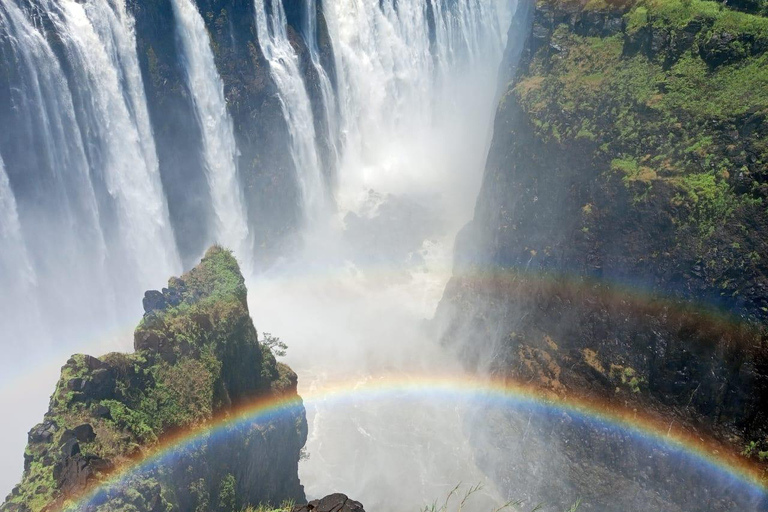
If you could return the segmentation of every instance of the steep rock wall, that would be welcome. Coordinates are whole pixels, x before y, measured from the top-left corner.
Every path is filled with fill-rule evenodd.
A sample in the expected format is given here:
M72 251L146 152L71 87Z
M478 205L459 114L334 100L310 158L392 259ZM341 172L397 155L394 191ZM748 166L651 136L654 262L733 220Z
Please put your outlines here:
M531 382L554 394L585 396L644 411L718 440L758 462L768 448L768 351L766 333L766 185L768 95L763 87L768 33L767 19L728 10L712 2L660 0L641 2L537 2L516 75L499 103L493 141L474 218L457 240L455 272L438 311L446 342L460 347L469 363L510 379ZM615 452L604 455L634 480L637 469ZM590 460L589 450L576 456L572 450L570 460ZM709 511L734 505L708 503Z

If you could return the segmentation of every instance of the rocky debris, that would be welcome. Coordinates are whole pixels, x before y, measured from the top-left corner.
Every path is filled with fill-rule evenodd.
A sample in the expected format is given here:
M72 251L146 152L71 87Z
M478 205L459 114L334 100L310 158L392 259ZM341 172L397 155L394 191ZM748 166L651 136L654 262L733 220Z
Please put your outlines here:
M362 503L350 499L345 495L340 493L336 493L327 496L319 500L313 500L307 504L296 506L292 509L292 512L365 512Z

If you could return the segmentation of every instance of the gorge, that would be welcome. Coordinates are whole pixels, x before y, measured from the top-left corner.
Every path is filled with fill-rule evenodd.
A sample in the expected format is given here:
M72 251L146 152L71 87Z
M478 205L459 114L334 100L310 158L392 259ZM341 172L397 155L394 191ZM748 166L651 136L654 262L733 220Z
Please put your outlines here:
M768 23L764 1L722 4L701 0L560 1L452 0L0 0L0 290L3 410L12 411L3 428L1 490L12 491L1 510L237 510L342 492L373 510L419 510L479 483L464 509L486 511L520 499L520 509L614 511L767 511L768 379L765 198Z

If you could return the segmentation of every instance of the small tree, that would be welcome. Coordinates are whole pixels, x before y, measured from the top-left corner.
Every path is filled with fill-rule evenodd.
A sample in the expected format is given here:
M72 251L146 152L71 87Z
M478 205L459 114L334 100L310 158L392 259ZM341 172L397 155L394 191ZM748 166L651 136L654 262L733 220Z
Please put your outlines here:
M278 337L274 336L269 333L263 332L262 335L262 344L271 350L273 354L277 357L285 357L287 350L287 345L283 342Z

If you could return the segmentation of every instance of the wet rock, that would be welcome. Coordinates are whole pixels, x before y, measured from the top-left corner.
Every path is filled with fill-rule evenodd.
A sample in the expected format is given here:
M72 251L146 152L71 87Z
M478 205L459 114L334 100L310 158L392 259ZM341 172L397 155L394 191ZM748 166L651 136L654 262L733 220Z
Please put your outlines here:
M53 471L53 475L59 489L67 495L73 495L81 493L86 489L88 482L93 475L93 471L89 464L89 461L78 452L71 456L66 458L54 466Z
M318 500L314 500L304 505L295 506L291 512L365 512L362 503L349 499L345 494L335 493Z
M84 383L83 391L93 399L102 399L109 398L114 394L115 380L113 372L105 369L100 369L93 372L91 379Z
M82 391L84 382L82 378L74 378L67 381L66 388L71 391Z

